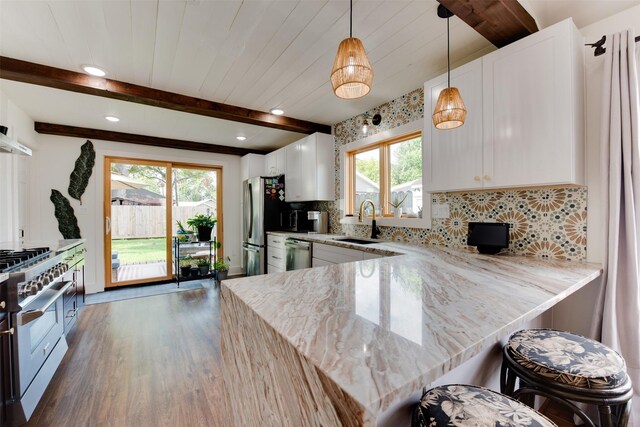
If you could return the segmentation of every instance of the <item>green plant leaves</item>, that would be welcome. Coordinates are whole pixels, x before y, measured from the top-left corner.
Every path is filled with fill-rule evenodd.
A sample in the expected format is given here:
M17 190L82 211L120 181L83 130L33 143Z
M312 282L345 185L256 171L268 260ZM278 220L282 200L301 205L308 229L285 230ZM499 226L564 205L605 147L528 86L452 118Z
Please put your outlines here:
M75 163L75 167L70 176L70 181L68 189L69 195L80 202L82 205L82 200L81 198L85 191L92 173L95 162L95 153L92 142L87 140L87 142L81 146L81 152Z
M58 221L58 228L64 239L77 239L81 238L80 230L78 224L73 208L67 198L60 192L58 190L52 189L50 199L54 205L55 211L55 216Z

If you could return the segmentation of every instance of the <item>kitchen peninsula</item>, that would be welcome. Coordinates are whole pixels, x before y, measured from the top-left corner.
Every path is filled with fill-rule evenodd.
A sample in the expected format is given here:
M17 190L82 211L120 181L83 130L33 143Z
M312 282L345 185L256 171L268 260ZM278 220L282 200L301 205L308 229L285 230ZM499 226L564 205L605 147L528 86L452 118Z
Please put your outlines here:
M335 426L374 426L396 405L484 350L507 338L514 331L599 276L602 268L595 264L545 260L516 256L490 256L438 247L421 248L388 242L369 246L371 251L380 250L404 255L224 281L221 290L221 346L226 393L224 425ZM316 241L331 242L319 235Z

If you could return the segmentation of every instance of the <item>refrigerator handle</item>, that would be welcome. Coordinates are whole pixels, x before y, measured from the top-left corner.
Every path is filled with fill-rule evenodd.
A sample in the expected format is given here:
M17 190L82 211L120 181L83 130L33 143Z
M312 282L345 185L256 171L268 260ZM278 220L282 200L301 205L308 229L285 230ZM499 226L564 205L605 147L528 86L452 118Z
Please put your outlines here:
M248 185L248 191L250 206L249 228L249 234L247 240L253 235L253 221L254 215L253 208L254 210L253 201L253 196L252 185L250 182Z

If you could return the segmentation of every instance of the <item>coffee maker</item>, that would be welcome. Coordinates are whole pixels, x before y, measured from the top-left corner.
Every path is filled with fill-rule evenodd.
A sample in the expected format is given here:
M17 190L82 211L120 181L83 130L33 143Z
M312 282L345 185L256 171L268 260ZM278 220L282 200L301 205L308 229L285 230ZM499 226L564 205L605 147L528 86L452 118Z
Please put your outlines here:
M328 234L328 213L319 211L307 211L307 217L311 225L311 229L310 233L324 234Z

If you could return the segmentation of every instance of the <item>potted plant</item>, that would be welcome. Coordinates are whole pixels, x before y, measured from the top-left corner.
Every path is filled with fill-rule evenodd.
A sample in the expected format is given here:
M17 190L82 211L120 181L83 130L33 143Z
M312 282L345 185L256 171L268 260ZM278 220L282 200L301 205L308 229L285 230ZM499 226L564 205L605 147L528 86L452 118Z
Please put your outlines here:
M185 229L183 225L180 220L176 220L178 230L177 231L177 236L180 241L185 243L193 241L194 233L193 231Z
M225 259L221 259L217 260L214 264L214 269L216 272L217 280L219 281L227 279L229 267L230 265L230 257L227 256Z
M197 265L199 270L200 276L204 276L208 274L209 272L210 260L206 258L201 258L197 260L196 265Z
M190 274L192 266L192 261L191 257L187 257L183 259L182 258L179 262L180 272L181 277L186 278L190 276Z
M400 218L402 215L402 208L401 206L406 199L409 193L405 193L403 198L401 199L397 197L396 197L391 201L389 203L393 208L395 218Z
M197 231L199 241L203 242L211 240L211 233L217 221L212 215L199 214L194 217L187 220L187 224L192 230Z

